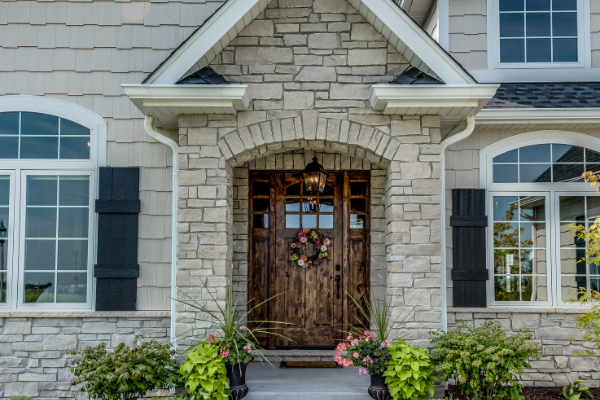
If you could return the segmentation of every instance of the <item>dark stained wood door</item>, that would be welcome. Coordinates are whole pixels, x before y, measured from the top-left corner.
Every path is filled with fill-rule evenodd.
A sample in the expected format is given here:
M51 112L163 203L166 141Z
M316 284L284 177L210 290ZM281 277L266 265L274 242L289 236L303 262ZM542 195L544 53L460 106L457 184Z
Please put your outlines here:
M338 171L329 173L326 188L323 194L315 196L305 195L302 173L298 171L252 171L249 176L250 196L249 212L250 224L249 247L249 272L248 299L255 304L278 294L272 301L256 310L249 316L249 320L260 321L269 320L290 323L277 332L286 338L271 335L258 338L261 345L271 348L312 348L334 346L342 339L350 324L355 325L364 322L346 292L358 299L365 293L369 293L369 183L369 172ZM292 241L301 228L319 229L332 240L322 265L303 268L290 261ZM315 248L310 244L302 248L301 253L312 255Z

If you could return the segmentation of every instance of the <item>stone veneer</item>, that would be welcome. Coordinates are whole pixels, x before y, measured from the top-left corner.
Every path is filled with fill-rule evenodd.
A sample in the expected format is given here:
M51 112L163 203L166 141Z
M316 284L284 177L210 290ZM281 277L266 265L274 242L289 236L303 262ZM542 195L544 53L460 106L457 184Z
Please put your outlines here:
M569 383L563 372L567 374L570 380L581 379L585 381L584 386L593 387L600 387L600 350L595 350L594 344L582 340L582 331L576 328L576 322L573 317L581 312L581 309L555 308L530 308L517 312L512 309L503 308L493 309L472 309L450 308L448 315L448 329L454 329L459 321L466 321L469 325L479 326L488 321L499 321L504 331L514 332L524 328L532 332L534 336L533 340L541 343L543 356L538 362L534 360L530 362L532 369L520 375L523 386L548 387L562 387ZM572 353L579 351L584 352L588 350L594 350L594 356L589 357L576 356Z
M178 266L177 284L183 295L204 303L210 298L203 286L204 281L220 302L224 300L234 268L243 276L246 268L243 241L247 231L240 209L247 195L241 171L252 163L260 169L288 169L300 164L300 154L293 150L324 153L324 167L330 169L363 169L365 165L377 167L378 188L383 195L376 219L381 221L381 231L374 245L376 282L383 287L393 306L393 320L408 322L402 337L424 346L428 345L428 330L441 328L440 221L440 119L436 116L389 116L373 110L367 101L372 83L387 83L410 66L363 17L344 0L273 0L261 14L211 62L210 66L231 82L248 84L252 100L247 111L234 115L181 116L179 137ZM193 329L205 335L212 325L188 305L177 304L177 334Z
M112 349L122 342L130 346L134 343L135 336L140 335L147 339L165 341L170 338L170 312L8 312L4 313L0 312L0 398L23 395L34 398L75 398L79 400L87 400L87 394L79 391L69 383L74 377L69 371L71 356L64 354L67 349L79 349L105 342L108 349Z

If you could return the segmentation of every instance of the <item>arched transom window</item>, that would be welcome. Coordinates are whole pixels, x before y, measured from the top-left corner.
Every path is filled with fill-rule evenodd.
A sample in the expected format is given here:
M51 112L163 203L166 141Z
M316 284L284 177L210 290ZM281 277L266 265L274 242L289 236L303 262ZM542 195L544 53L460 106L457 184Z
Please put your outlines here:
M96 178L98 166L103 163L101 157L106 124L100 117L78 106L50 99L12 96L0 100L0 229L6 228L6 237L0 240L0 309L92 309L92 269L94 261L94 215L93 202L96 197Z
M569 226L582 225L587 228L600 214L600 196L581 177L585 171L600 172L600 140L580 134L565 133L559 134L538 135L533 139L519 141L519 137L506 139L481 151L481 179L488 192L489 235L488 240L488 266L490 273L489 305L564 305L566 300L576 298L578 289L582 287L600 290L600 268L580 261L585 255L586 242L576 239Z

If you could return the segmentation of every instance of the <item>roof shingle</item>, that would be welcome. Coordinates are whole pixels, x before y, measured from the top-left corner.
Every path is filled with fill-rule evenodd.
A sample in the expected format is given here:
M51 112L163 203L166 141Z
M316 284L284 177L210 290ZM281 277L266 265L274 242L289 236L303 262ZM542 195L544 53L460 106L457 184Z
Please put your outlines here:
M600 83L518 83L516 84L502 84L496 93L495 97L485 106L485 109L526 108L600 108Z

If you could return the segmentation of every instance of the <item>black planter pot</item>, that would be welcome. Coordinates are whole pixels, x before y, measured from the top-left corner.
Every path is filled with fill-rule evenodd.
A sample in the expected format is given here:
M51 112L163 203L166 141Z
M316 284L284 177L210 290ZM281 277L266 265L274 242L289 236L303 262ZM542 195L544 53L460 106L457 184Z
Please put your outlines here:
M243 398L248 394L249 390L245 382L246 374L246 370L249 363L243 364L236 364L232 365L226 362L227 376L230 381L230 400L239 400Z
M377 374L375 375L371 375L371 384L368 389L368 393L373 399L378 400L392 400L392 396L391 396L386 383L385 382L385 377L381 374Z

